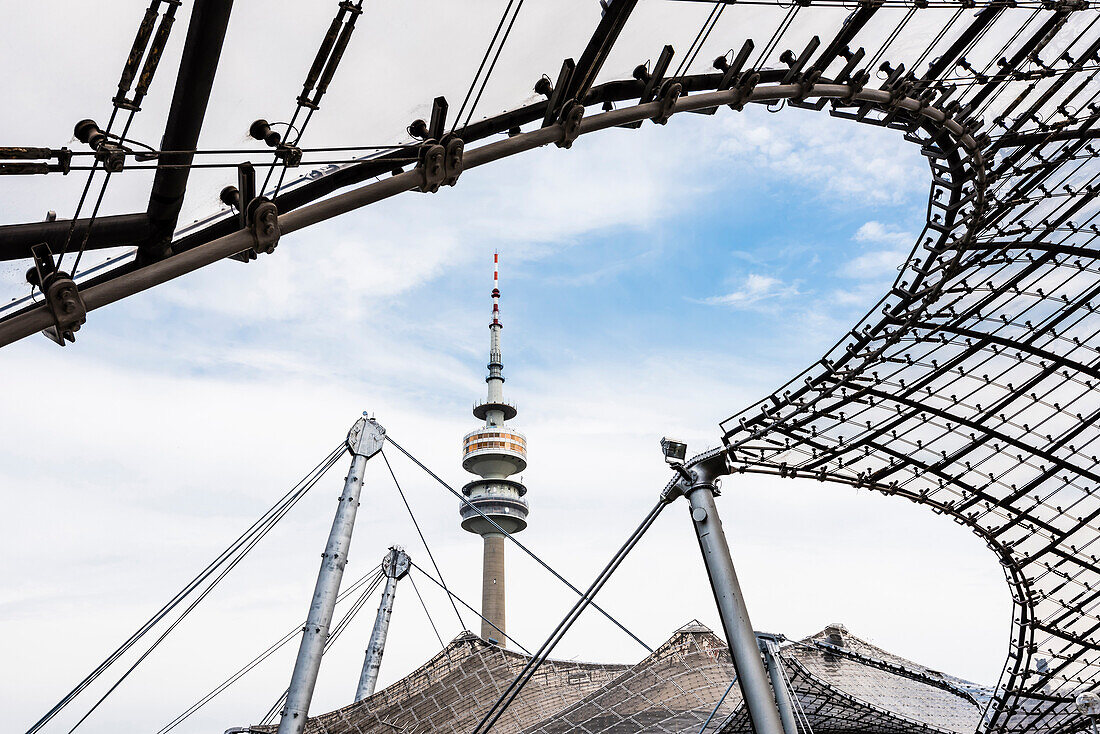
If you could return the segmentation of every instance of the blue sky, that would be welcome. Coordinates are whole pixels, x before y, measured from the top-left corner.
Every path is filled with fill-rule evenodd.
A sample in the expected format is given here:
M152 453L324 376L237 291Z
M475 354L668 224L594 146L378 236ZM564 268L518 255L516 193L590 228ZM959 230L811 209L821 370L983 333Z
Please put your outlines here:
M695 451L718 442L717 423L819 358L885 291L920 226L929 178L922 157L898 135L803 111L751 109L584 137L568 152L552 147L464 174L457 187L432 195L408 194L284 239L275 253L248 265L227 261L94 314L65 351L37 337L3 350L9 389L0 394L0 482L9 506L0 601L0 632L25 664L0 677L0 700L20 723L31 721L344 436L361 410L371 410L399 441L457 485L467 481L458 464L459 439L476 424L468 409L483 394L492 251L501 251L506 389L530 444L531 525L522 538L579 585L586 583L651 505L668 476L656 443L663 434L684 437ZM720 505L756 626L798 637L838 621L877 645L947 672L993 684L1001 668L1011 609L996 559L962 529L898 500L811 482L742 477L728 483ZM218 593L86 727L89 732L115 731L121 723L157 727L295 623L305 608L342 475L336 470L234 574L232 590ZM684 508L674 505L603 593L602 603L653 645L692 617L719 626ZM399 460L394 465L450 583L470 602L477 603L479 541L459 529L456 504ZM369 473L349 573L368 569L392 543L404 544L419 563L425 557L382 466ZM529 646L543 639L573 599L529 561L509 551L509 632ZM289 658L275 658L193 723L195 731L254 722L289 676ZM413 597L403 592L382 672L383 686L416 667L438 647ZM314 710L328 710L351 701L374 603L327 659ZM643 651L601 619L584 617L556 654L594 660L635 661ZM5 187L4 222L30 218L73 199L68 179L58 189ZM211 119L239 121L231 103L248 81L231 76ZM214 208L211 179L199 176L187 212L196 217ZM421 586L446 639L459 631L444 600ZM141 200L141 180L120 184L113 211ZM315 141L355 127L355 115L334 115ZM484 106L514 103L518 81ZM310 50L275 63L299 69ZM385 118L371 129L400 129ZM239 144L230 135L207 144Z

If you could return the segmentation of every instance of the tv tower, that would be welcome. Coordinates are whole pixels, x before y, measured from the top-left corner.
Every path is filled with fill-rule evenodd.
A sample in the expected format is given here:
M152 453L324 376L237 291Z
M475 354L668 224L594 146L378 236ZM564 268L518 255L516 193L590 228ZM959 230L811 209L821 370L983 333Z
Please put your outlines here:
M492 312L486 400L473 408L473 415L486 424L464 436L462 468L481 477L464 486L462 491L473 507L464 503L460 508L462 529L482 536L484 544L483 571L481 638L505 646L505 538L499 529L475 511L474 506L508 533L518 533L526 528L529 508L525 499L526 489L521 482L508 478L523 471L527 465L526 437L504 424L517 415L517 407L504 401L500 336L502 328L499 310L499 255L494 253Z

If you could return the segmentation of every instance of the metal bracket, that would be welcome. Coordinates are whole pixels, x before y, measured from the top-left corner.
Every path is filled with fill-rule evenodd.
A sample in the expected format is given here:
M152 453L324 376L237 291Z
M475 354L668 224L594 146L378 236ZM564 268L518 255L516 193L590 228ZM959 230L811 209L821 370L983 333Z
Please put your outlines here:
M652 119L653 122L662 126L667 123L674 111L675 104L682 92L682 85L678 82L666 83L663 87L658 101L659 105L657 114Z
M278 223L278 211L274 203L265 197L256 197L255 186L255 169L249 162L238 165L238 187L228 186L221 191L220 198L226 204L238 209L238 222L241 229L250 229L254 243L253 247L234 254L229 258L246 263L256 259L259 253L272 253L277 245L280 237L280 231Z
M95 151L95 159L103 164L104 170L109 173L121 172L124 168L126 156L130 151L109 139L106 133L91 119L84 119L77 123L74 129L74 134L77 139L86 144Z
M729 105L732 110L739 111L743 111L744 107L748 103L755 88L760 81L760 77L759 73L753 72L747 76L742 83L737 86L737 100Z
M573 59L568 58L564 60L558 76L557 82L551 87L543 122L541 127L546 127L564 118L570 103L563 98L567 91L576 67ZM563 114L558 115L559 108Z
M445 147L434 140L429 139L419 148L418 161L416 169L420 174L422 180L417 190L427 193L436 193L447 177L447 155Z
M731 474L727 458L727 452L723 449L715 449L692 458L688 463L670 462L671 466L678 473L667 484L660 497L661 501L667 504L682 496L687 496L700 487L709 486L716 497L721 495L718 478Z
M569 149L572 145L579 135L579 127L584 114L584 106L578 103L574 100L571 100L564 105L562 114L559 123L561 130L561 139L555 143L560 148Z
M798 104L803 103L812 92L815 85L821 76L821 72L816 70L811 70L803 75L799 83L799 93L790 101L794 104Z
M443 138L442 144L445 150L444 163L444 169L445 175L443 184L449 186L454 186L462 172L464 170L463 165L464 143L461 139L455 136L448 136Z
M251 202L247 208L247 212L254 244L252 249L256 253L272 254L277 245L281 234L278 222L278 210L274 203L264 197L258 197Z
M287 168L295 168L300 166L304 152L298 146L286 144L279 144L276 149L275 154L276 158L282 160Z
M865 69L854 74L847 84L849 88L849 93L846 98L849 102L858 94L863 91L864 87L870 79L870 73Z
M354 455L369 459L382 450L386 430L372 418L368 418L364 415L355 422L347 435L346 444L350 452Z
M393 546L383 561L382 566L383 571L386 576L398 580L404 578L409 572L411 565L411 561L409 557L401 546Z
M768 642L778 645L786 641L787 639L785 635L778 633L772 633L758 631L754 632L761 645L761 649L763 650L765 644Z
M86 308L75 283L67 273L58 270L49 247L45 242L32 246L31 250L34 261L34 269L28 273L28 279L41 290L45 297L47 306L56 324L42 331L44 335L61 346L65 346L66 341L75 342L75 333L86 320Z
M667 71L674 54L674 48L670 45L665 45L655 64L652 72L646 80L646 84L639 102L643 104L652 101L657 95L665 79L665 75Z

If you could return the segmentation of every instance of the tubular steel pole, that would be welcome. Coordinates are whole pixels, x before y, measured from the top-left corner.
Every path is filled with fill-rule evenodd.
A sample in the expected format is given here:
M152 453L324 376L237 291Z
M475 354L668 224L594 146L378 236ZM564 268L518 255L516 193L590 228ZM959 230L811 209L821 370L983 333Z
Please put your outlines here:
M383 571L386 577L386 583L368 646L365 655L364 663L354 701L358 702L374 694L392 615L397 582L409 572L411 563L407 554L398 546L391 548L383 563Z
M328 638L329 630L349 548L367 460L382 449L385 429L372 420L360 418L349 432L347 443L353 457L326 546L290 684L286 704L281 715L278 734L301 734L304 730L325 644Z
M785 734L780 717L766 674L755 634L752 627L714 500L714 476L697 466L693 484L685 490L691 509L691 515L746 706L753 729L756 734Z
M778 648L774 639L769 636L762 635L758 637L760 649L763 653L777 704L779 713L785 734L799 734L792 699L786 683L778 653Z
M194 150L197 146L232 9L232 0L198 0L193 7L172 99L160 148L167 152L159 155L148 206L148 222L151 229L150 240L139 249L144 258L160 259L170 252L170 241L182 206Z

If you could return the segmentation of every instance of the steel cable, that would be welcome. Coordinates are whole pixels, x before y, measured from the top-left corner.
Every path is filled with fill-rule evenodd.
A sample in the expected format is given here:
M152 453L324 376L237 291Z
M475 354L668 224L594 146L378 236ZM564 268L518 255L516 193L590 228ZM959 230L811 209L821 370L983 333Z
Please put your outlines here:
M463 114L464 113L483 70L490 56L512 8L516 0L509 0L502 15L500 20L488 45L469 88L457 113L451 129L452 134L458 126ZM488 73L485 80L482 85L482 91L488 80ZM524 0L519 0L521 7ZM512 21L514 23L515 17L514 15ZM509 32L512 26L509 25ZM500 45L503 46L503 39ZM516 13L518 16L518 7ZM496 55L499 56L499 50Z
M295 638L302 630L303 622L290 629L285 635L239 669L158 731L157 734L168 734L195 713L241 678ZM377 586L376 580L381 572L380 564L362 576L347 589L340 593L337 599L338 604L367 583Z
M494 624L490 620L483 616L473 607L460 598L429 573L414 563L411 565L422 574L446 592L452 599L457 601L480 618L484 622L488 624L506 639L514 644L527 654L531 654L529 650Z
M678 65L673 77L678 77L687 72L710 35L728 4L715 1L715 5L699 30L681 61Z
M463 503L492 525L495 529L507 537L518 547L556 578L577 594L583 595L581 591L526 546L484 513L445 481L393 440L388 433L384 439L390 443ZM654 650L620 622L593 602L592 607L637 642L651 654Z
M704 734L707 727L720 708L737 681L736 672L733 678L709 715L698 732L698 734Z
M525 0L519 0L518 3L506 30L500 41L493 59L486 73L478 92L471 105L465 119L464 126L468 126L475 110L486 88L509 36L521 10ZM456 125L459 119L456 117Z
M663 499L656 503L643 520L600 572L590 586L570 610L535 654L487 712L474 730L473 734L484 734L490 730L507 708L515 699L552 652L556 646L606 583L656 520L668 504Z
M445 648L446 646L430 613L425 602L416 585L412 575L409 575L408 577L420 602L423 610L440 644L441 648Z
M347 448L342 442L339 447L335 449L231 544L147 621L129 638L113 652L33 725L29 728L27 734L33 734L41 729L74 699L129 650L197 588L220 568L239 554L255 537L265 535L278 520L282 518L335 463Z
M445 591L458 619L461 629L466 629L465 623L455 604L450 591L446 584L441 571L429 546L404 492L400 485L384 451L381 451L381 455L398 491L430 560L440 580L442 587Z

